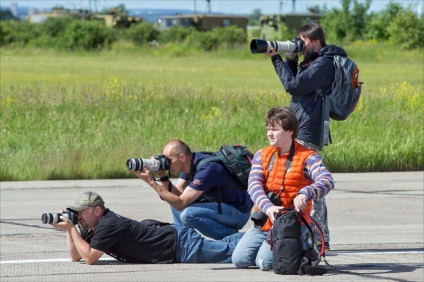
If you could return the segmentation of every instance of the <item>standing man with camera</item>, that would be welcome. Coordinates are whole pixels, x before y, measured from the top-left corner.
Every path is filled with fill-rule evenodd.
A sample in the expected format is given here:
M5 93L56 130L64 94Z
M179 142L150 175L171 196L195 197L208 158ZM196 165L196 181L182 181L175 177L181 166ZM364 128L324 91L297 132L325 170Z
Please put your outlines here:
M133 171L133 173L152 187L162 199L170 204L175 223L180 222L197 230L205 236L215 239L221 239L237 232L248 222L253 204L247 191L241 189L234 178L220 162L211 162L198 167L200 161L211 156L210 154L191 151L188 145L180 140L172 140L163 148L163 155L169 159L170 172L174 175L180 175L175 187L170 181L163 170L159 170L158 174L162 185L157 183L147 167L143 167L145 172Z
M294 41L297 47L295 52L286 53L286 62L271 47L271 52L265 54L271 59L277 74L281 81L285 89L292 97L290 104L290 108L294 111L300 124L299 135L296 140L301 144L318 153L322 149L324 132L323 96L331 92L335 76L335 68L333 62L332 56L337 55L346 56L346 52L341 48L334 45L327 45L324 32L317 22L313 21L301 27L298 31L298 37ZM329 244L330 238L328 223L327 209L325 198L313 200L312 215L320 225L323 231L326 243L326 252L331 248ZM304 60L298 66L298 57L303 54ZM319 238L318 234L315 231L315 238Z
M81 231L77 230L72 220L65 216L60 217L61 221L52 225L57 229L65 230L67 234L67 247L72 261L78 261L82 259L88 264L93 264L105 253L122 262L132 263L231 263L231 254L243 233L237 233L220 240L209 240L203 237L193 229L181 224L172 224L151 220L136 221L119 215L105 207L103 199L96 192L85 192L76 200L75 204L71 205L67 209L78 215L78 221Z
M285 107L277 107L269 110L266 116L265 122L270 145L258 151L253 158L252 167L249 178L249 186L248 191L256 206L260 211L254 215L257 221L262 221L262 226L252 226L241 239L233 253L233 264L238 268L247 268L251 266L256 266L265 271L272 269L272 263L273 253L268 242L270 238L270 230L277 214L286 207L310 213L312 206L312 200L324 197L334 186L333 178L322 162L320 156L314 151L300 144L296 140L299 130L299 123L293 111ZM262 215L262 219L255 215Z

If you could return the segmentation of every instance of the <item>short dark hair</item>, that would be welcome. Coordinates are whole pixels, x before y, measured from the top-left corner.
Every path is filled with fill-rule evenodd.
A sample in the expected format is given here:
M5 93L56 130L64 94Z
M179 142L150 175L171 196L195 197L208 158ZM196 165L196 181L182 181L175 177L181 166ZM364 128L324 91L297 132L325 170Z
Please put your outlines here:
M289 108L287 107L274 107L267 112L265 120L266 126L273 125L279 125L286 131L293 131L292 138L294 140L297 138L299 130L299 123L294 112Z
M303 26L299 28L297 35L305 38L309 38L311 40L319 40L322 46L327 46L324 32L317 21L310 21L310 22Z

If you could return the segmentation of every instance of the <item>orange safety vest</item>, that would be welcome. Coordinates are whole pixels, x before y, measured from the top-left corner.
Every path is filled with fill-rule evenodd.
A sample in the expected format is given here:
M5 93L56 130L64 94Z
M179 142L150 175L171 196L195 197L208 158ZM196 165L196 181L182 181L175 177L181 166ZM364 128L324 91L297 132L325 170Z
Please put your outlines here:
M307 179L304 175L303 167L306 160L309 156L315 152L299 144L298 142L294 141L294 149L295 149L292 161L289 170L285 173L286 167L285 165L290 152L288 152L282 156L278 155L279 148L272 146L268 146L261 150L262 166L266 180L264 190L267 195L269 191L273 191L277 195L280 193L280 198L283 206L286 208L294 208L293 204L293 200L302 188L309 185L314 182ZM266 224L260 229L263 231L269 230L273 225L268 217ZM308 201L307 204L306 213L310 214L312 206L312 201ZM270 166L271 159L273 159L273 165ZM280 191L282 187L284 187L281 193ZM267 170L271 168L269 172Z

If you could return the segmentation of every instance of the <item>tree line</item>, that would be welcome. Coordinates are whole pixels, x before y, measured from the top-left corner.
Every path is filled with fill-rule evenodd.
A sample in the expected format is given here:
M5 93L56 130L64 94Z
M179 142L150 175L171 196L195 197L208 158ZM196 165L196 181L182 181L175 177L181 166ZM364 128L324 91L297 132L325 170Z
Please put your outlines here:
M179 44L183 48L210 51L222 48L233 48L240 45L245 45L249 37L243 30L234 26L219 28L206 32L199 32L193 27L173 27L167 30L159 30L155 23L143 22L126 29L116 29L108 27L100 22L92 21L82 21L69 18L48 18L45 22L38 24L8 20L0 22L0 46L11 46L49 48L72 50L96 50L107 49L115 42L122 41L129 42L135 46L154 47ZM409 8L402 7L399 3L391 2L382 11L369 13L371 0L360 2L356 0L341 0L342 8L324 9L320 21L325 31L329 42L341 44L362 40L388 41L402 49L424 48L424 19L419 17ZM282 30L282 37L287 39L295 37L295 31ZM250 20L261 15L260 11L255 10Z

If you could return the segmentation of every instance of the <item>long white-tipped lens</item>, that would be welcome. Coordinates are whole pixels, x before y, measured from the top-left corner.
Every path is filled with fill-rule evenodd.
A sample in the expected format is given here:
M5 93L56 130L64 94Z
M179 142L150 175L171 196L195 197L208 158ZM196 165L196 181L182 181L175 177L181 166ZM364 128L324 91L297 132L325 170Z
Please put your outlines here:
M290 41L271 41L271 44L276 52L291 52L295 51L296 47L296 44Z
M160 161L156 159L142 159L143 163L143 165L147 167L149 170L154 171L158 171L160 166Z
M127 169L130 171L134 171L135 165L135 159L128 159L126 163Z
M59 222L60 220L60 214L56 213L46 213L42 215L42 223L45 224L54 224Z
M126 163L127 169L130 171L141 171L143 168L143 159L136 158L134 159L128 159Z

